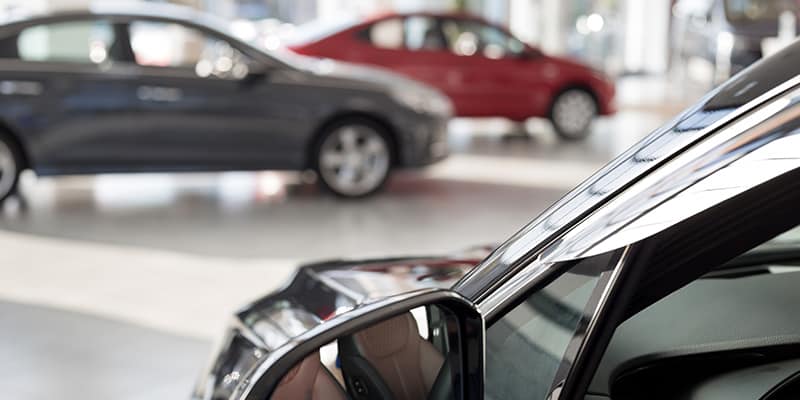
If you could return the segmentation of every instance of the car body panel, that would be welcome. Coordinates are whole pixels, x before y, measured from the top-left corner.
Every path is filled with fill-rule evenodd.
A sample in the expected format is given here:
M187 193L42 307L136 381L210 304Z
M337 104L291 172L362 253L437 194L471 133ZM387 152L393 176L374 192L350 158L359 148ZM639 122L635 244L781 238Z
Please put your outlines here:
M447 154L442 142L449 111L420 112L397 102L392 93L400 87L421 91L425 97L433 90L419 84L408 88L405 78L380 71L380 79L357 77L343 63L333 62L321 69L317 60L297 59L287 62L264 53L213 27L212 18L198 17L191 11L160 14L152 12L115 11L111 6L99 11L73 11L43 16L0 26L0 37L15 41L19 30L43 24L81 20L105 21L126 26L133 21L150 21L180 24L227 42L250 60L250 75L242 79L199 77L192 68L150 67L128 62L77 63L24 61L16 59L0 59L0 87L0 121L19 141L31 167L41 175L112 172L280 169L303 169L312 166L308 158L316 136L325 125L334 119L357 115L373 119L386 126L397 147L397 166L421 166L439 160ZM32 84L36 91L19 92Z
M589 89L596 98L600 113L606 115L616 112L613 100L615 91L614 86L606 77L577 62L563 58L548 56L529 46L522 55L491 58L477 54L470 56L456 55L450 51L434 50L385 49L377 47L361 37L362 32L383 21L413 17L425 17L443 20L468 21L496 29L509 36L514 37L507 29L476 16L461 14L405 13L383 15L352 26L345 26L339 31L322 38L315 37L307 43L291 43L288 48L300 54L379 66L408 76L438 88L453 100L456 115L474 117L501 116L516 120L523 120L531 116L544 117L549 115L551 105L556 95L569 88L580 87ZM493 101L484 101L489 96Z

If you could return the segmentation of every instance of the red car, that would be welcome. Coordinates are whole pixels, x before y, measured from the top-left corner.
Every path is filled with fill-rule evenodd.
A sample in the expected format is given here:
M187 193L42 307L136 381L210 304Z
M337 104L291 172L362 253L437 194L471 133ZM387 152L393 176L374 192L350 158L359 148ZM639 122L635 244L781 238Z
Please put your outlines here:
M468 117L501 116L520 122L530 117L546 117L551 120L557 133L565 139L585 138L591 121L598 115L609 115L615 111L613 101L615 90L613 83L601 73L575 61L547 55L517 39L506 29L474 15L414 13L385 15L360 22L331 26L319 25L302 28L291 38L287 47L299 54L375 65L393 70L436 87L449 96L453 103L456 115Z

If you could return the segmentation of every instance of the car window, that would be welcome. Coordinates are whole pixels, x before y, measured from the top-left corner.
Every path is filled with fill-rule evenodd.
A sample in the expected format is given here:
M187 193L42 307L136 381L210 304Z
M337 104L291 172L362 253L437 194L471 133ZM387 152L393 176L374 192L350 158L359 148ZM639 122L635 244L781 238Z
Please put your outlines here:
M581 260L540 290L536 290L489 327L486 337L486 376L485 393L487 399L498 400L544 400L557 385L565 379L588 325L594 314L600 295L607 285L617 257L609 254Z
M498 28L475 20L465 20L447 19L442 22L442 29L450 50L457 55L466 56L481 55L488 58L497 59L522 53L525 49L525 44Z
M405 46L410 50L429 50L431 51L447 49L447 43L436 18L424 16L411 16L406 19L405 26Z
M155 21L135 21L130 24L131 45L136 63L142 66L172 68L193 69L199 77L242 78L247 74L250 63L250 59L226 41L196 29L175 23Z
M369 40L375 47L389 49L401 49L403 46L404 33L403 20L400 18L393 18L381 21L380 21L372 25L369 29Z
M17 52L20 59L28 61L43 62L58 62L89 63L100 64L108 59L109 51L114 43L114 33L111 25L108 21L94 20L80 20L39 25L23 29L17 37Z

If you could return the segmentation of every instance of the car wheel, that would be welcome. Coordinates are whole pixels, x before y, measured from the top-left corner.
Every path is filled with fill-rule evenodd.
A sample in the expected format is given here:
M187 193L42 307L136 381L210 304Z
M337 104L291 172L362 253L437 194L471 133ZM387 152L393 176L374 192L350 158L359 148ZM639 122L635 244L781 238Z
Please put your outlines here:
M576 140L583 139L588 136L590 124L598 114L598 106L593 96L585 90L579 89L569 89L558 95L554 101L551 109L550 118L556 132L562 139L571 140Z
M9 195L13 193L16 188L20 172L21 160L16 144L5 135L0 132L0 202L6 199Z
M392 152L388 133L382 127L369 121L351 120L330 126L323 134L316 151L316 171L323 186L335 194L344 197L362 197L375 193L384 185L390 173L392 162Z

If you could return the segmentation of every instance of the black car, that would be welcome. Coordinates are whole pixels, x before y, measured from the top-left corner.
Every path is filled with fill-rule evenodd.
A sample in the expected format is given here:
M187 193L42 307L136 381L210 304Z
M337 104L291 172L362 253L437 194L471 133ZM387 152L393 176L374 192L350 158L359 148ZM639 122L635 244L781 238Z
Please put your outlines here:
M302 267L286 287L249 305L236 314L218 353L193 392L196 399L484 399L505 400L754 399L779 400L800 398L800 106L800 42L747 69L610 163L481 260L476 252L451 256L321 263Z
M154 171L207 171L273 169L316 170L321 182L336 194L357 197L379 190L393 168L427 165L446 156L445 128L452 106L437 90L387 72L330 61L270 55L232 37L211 17L189 9L148 5L145 11L132 8L100 8L30 18L0 26L0 200L13 192L20 170L30 168L40 175Z

